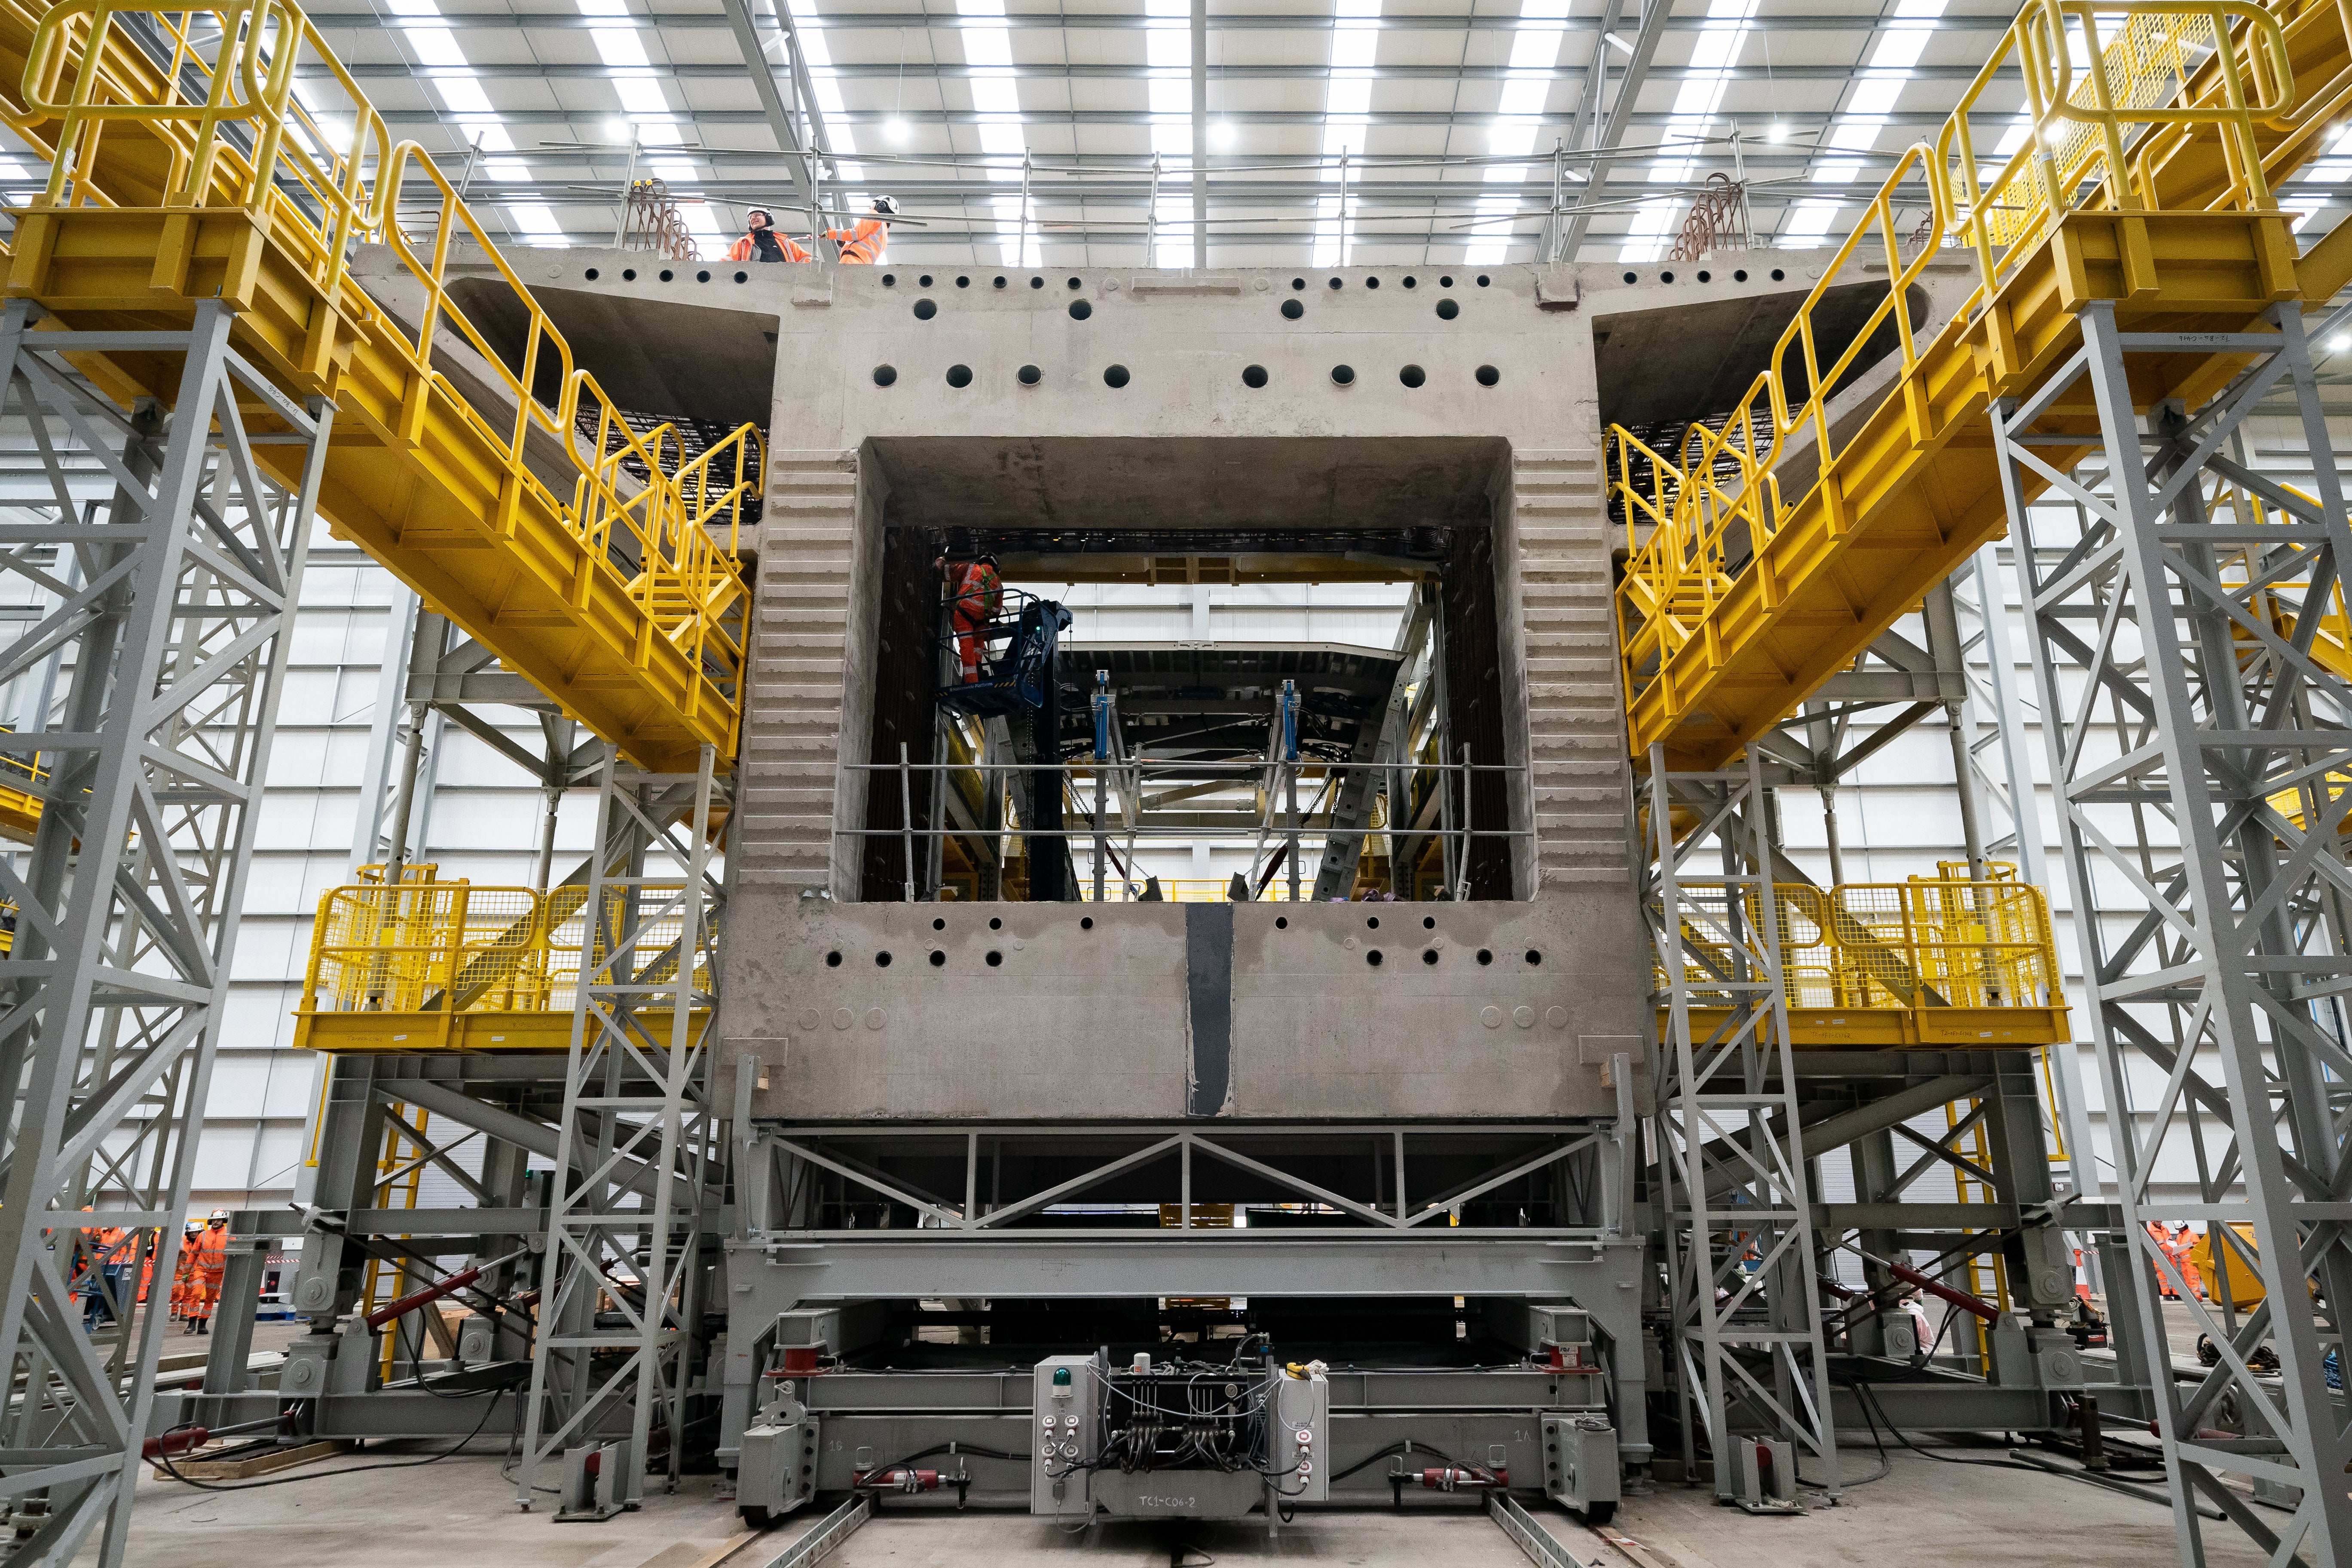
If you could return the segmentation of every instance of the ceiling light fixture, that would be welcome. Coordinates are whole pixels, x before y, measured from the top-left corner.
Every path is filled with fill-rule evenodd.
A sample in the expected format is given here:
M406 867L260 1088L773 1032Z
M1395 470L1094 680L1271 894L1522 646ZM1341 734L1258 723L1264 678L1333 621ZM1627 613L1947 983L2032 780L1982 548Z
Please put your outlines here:
M910 135L910 128L905 121L894 117L887 121L883 128L887 138L893 145L905 145Z
M1767 132L1767 141L1773 143L1786 142L1789 135L1789 127L1784 123L1777 120L1771 122Z

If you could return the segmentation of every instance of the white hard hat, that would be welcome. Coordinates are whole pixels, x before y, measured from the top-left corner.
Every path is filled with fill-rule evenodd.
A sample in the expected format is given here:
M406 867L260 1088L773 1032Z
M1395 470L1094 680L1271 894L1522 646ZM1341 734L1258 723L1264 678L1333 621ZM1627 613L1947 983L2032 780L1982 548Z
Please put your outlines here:
M216 1208L211 1212L209 1218L215 1220L227 1220L230 1216L229 1211L224 1208Z

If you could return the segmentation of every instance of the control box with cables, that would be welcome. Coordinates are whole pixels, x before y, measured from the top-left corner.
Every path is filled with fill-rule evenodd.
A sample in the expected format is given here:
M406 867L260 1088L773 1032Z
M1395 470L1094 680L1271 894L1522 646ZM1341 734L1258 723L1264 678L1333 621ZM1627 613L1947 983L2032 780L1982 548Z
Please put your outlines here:
M1328 1387L1320 1364L1277 1367L1135 1357L1129 1365L1115 1367L1099 1352L1094 1357L1061 1356L1040 1361L1034 1369L1033 1513L1088 1516L1098 1507L1120 1514L1235 1517L1255 1508L1328 1498Z

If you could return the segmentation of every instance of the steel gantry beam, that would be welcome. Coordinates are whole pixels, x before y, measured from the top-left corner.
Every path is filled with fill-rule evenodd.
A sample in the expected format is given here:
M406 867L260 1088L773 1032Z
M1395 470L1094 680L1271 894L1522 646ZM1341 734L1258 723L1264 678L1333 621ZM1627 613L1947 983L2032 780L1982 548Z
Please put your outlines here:
M2204 1508L2217 1508L2274 1562L2340 1563L2352 1553L2352 1502L2343 1479L2352 1454L2326 1363L2340 1353L2343 1304L2352 1300L2352 1160L2346 1150L2347 1054L2340 997L2352 969L2345 923L2352 880L2340 835L2352 771L2352 698L2339 595L2352 540L2298 302L2271 310L2268 330L2222 337L2122 332L2104 301L2082 310L2083 347L2026 400L1997 407L1994 426L2084 971L2083 987L2103 1071L2130 1285L2154 1368L2168 1365L2168 1326L2154 1284L2167 1277L2219 1362L2192 1383L2158 1376L2156 1405L2183 1563L2203 1563ZM2167 355L2242 353L2250 367L2192 416L2177 404L2134 407L2135 366ZM2241 443L2244 421L2267 395L2287 398L2314 470L2311 492L2293 491L2248 468ZM2197 1223L2231 1256L2200 1302L2145 1226ZM2258 1518L2227 1477L2299 1500L2284 1521ZM2082 911L2138 906L2146 914L2126 926ZM2166 1146L2197 1150L2193 1170L2161 1163ZM2260 1281L2260 1305L2231 1300L2245 1279ZM2052 487L2039 505L2021 499L2034 479ZM2253 1365L2265 1344L2276 1352L2274 1375Z
M85 1335L78 1293L92 1287L85 1234L107 1227L131 1233L118 1279L134 1283L151 1257L157 1287L172 1279L222 1013L331 418L324 402L297 406L229 347L229 310L204 300L187 331L31 333L34 306L16 300L0 318L1 417L27 426L57 482L48 506L21 500L0 513L0 569L29 580L55 606L0 651L0 680L12 680L63 651L56 706L4 739L12 784L42 798L41 822L29 855L0 866L0 896L12 910L13 939L0 963L0 1076L13 1100L0 1139L0 1338L13 1382L0 1482L28 1537L9 1561L49 1565L72 1560L102 1523L106 1568L122 1563L165 1312L135 1312L128 1283L111 1300L113 1332ZM152 357L177 384L169 407L142 399L127 417L66 360L113 353ZM100 460L116 482L110 504L85 510L68 491L67 463ZM276 484L253 450L265 443L305 448L296 489Z
M1807 1163L1782 981L1780 918L1773 897L1765 783L1754 748L1734 772L1699 775L1668 773L1662 748L1653 747L1640 800L1654 843L1643 910L1652 925L1668 1018L1658 1090L1656 1194L1665 1211L1665 1264L1671 1296L1670 1382L1675 1395L1686 1474L1696 1474L1696 1434L1706 1432L1718 1496L1764 1507L1764 1498L1738 1496L1732 1433L1761 1430L1811 1455L1833 1499L1839 1479L1818 1293ZM1693 1019L1694 1005L1722 1010L1723 1021L1702 1038ZM1696 820L1676 838L1676 812Z
M701 1343L705 1289L717 1267L718 1239L704 1220L723 1181L718 1120L709 1102L709 1051L693 1017L713 1008L720 889L711 873L712 831L727 816L729 782L716 773L716 750L706 743L696 774L642 773L607 754L599 785L597 850L588 876L589 936L581 959L555 1165L530 1389L517 1486L518 1504L529 1510L540 1464L626 1421L625 1504L639 1498L654 1423L665 1426L669 1484L675 1489L683 1450L684 1394Z

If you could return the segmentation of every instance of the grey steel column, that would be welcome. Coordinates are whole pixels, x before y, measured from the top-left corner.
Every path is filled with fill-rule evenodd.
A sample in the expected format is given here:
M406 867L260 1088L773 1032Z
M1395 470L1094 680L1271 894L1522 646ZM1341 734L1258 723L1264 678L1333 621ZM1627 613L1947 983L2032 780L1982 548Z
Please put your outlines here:
M2183 1563L2203 1561L2201 1505L2214 1506L2275 1561L2341 1562L2352 1553L2352 1501L2342 1480L2352 1454L2323 1369L2352 1294L2345 1134L2330 1098L2352 1060L2315 1006L2351 966L2335 910L2351 880L2338 834L2352 758L2352 688L2311 652L2352 552L2344 500L2296 302L2269 311L2269 331L2190 336L2119 331L2105 302L2082 311L2084 346L2024 403L1998 410L1993 427L2032 642L2094 1037L2101 1057L2129 1268L2108 1275L2110 1291L2133 1298L2149 1360ZM2192 1386L2163 1375L2168 1345L2154 1280L2171 1271L2145 1223L2197 1222L2263 1284L2263 1303L2183 1302L2221 1360ZM2127 377L2132 358L2242 351L2253 363L2192 418L2174 405L2150 411L2145 433ZM2229 440L2267 395L2291 395L2314 468L2314 495L2295 494L2230 458ZM2298 1510L2274 1522L2253 1514L2224 1476L2300 1489ZM2201 1150L2193 1176L2160 1176L2162 1151L2177 1139ZM2023 498L2033 480L2053 485L2067 503L2036 511ZM2094 916L2105 904L2146 911L2110 930ZM2256 1376L2250 1359L2265 1343L2276 1351L2277 1376ZM2173 842L2144 841L2133 824L2153 818ZM2078 408L2084 382L2096 403L2095 429Z
M1818 1276L1780 962L1780 917L1769 878L1764 786L1755 749L1736 770L1707 775L1669 775L1662 747L1653 747L1643 793L1654 857L1646 900L1669 1016L1658 1094L1659 1198L1665 1215L1675 1363L1686 1459L1693 1455L1694 1423L1703 1420L1716 1462L1717 1495L1736 1500L1730 1455L1732 1432L1759 1430L1791 1441L1812 1458L1832 1499L1839 1478L1816 1280ZM1672 822L1676 802L1696 807L1699 824L1677 842ZM1693 1006L1723 1010L1726 1021L1701 1037ZM1760 1378L1741 1353L1761 1352L1769 1370ZM1718 857L1721 875L1696 870Z
M723 891L711 874L710 825L730 796L712 747L704 745L696 774L649 774L606 758L600 784L598 849L589 872L581 962L542 1277L541 1317L516 1497L528 1511L537 1467L576 1442L606 1436L626 1409L632 1467L623 1500L637 1500L651 1427L657 1416L667 1427L670 1484L674 1490L683 1446L684 1393L698 1344L700 1278L719 1176L705 1039L695 1032L696 1012L715 1030L716 923ZM598 1296L607 1293L620 1324L599 1328ZM620 1352L609 1372L592 1373L590 1360L597 1352Z
M84 1337L60 1266L80 1227L115 1226L141 1234L159 1285L172 1278L229 973L329 430L331 405L297 405L228 347L229 313L202 301L189 331L27 333L34 307L17 300L0 314L0 416L29 426L54 494L0 511L0 570L27 575L60 600L57 609L0 650L1 683L69 648L69 685L58 715L0 738L7 754L47 768L44 779L11 779L42 797L42 821L23 878L0 863L0 896L16 908L15 939L0 964L0 1077L14 1102L0 1133L0 1362L27 1370L0 1496L46 1495L47 1517L13 1561L66 1562L104 1524L101 1564L121 1563L165 1313L156 1309L103 1345ZM176 357L182 366L170 410L143 402L129 419L68 367L66 353L103 352ZM100 461L117 483L110 510L84 519L57 453ZM257 447L299 447L299 461L264 466Z

